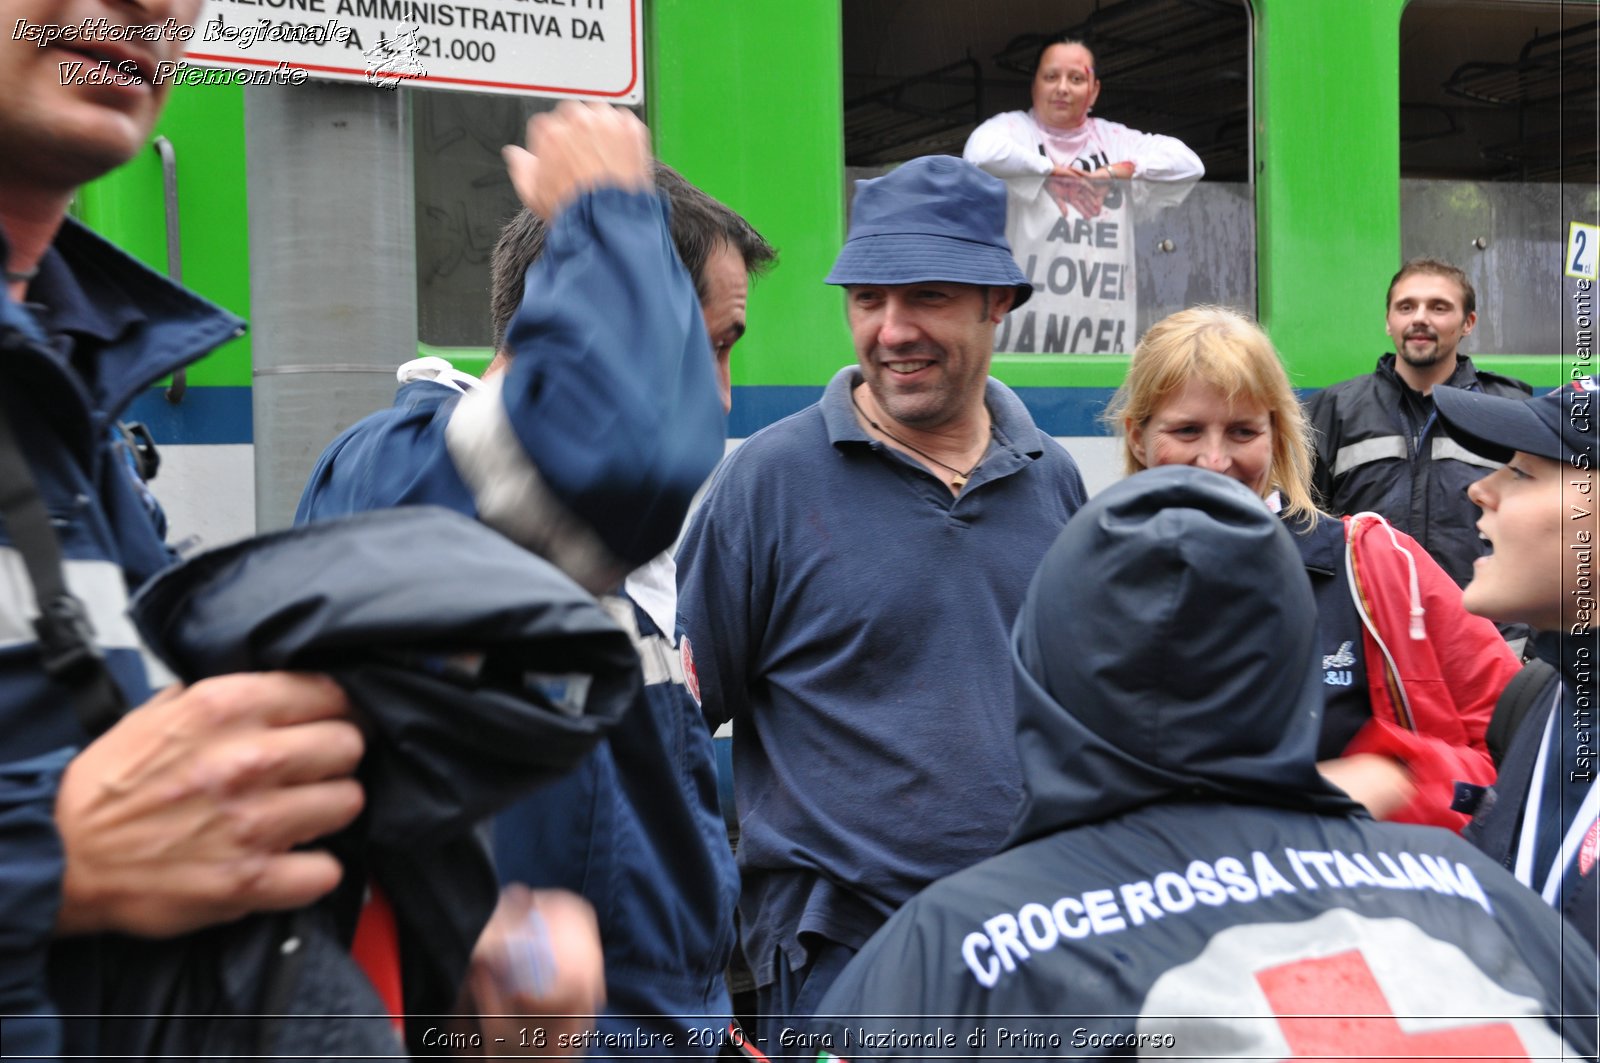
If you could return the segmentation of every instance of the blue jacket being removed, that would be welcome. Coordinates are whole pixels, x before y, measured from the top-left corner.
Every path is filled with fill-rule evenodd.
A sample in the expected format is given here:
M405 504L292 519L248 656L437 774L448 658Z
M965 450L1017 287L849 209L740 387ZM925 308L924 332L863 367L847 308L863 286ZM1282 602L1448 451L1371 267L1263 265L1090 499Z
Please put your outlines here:
M897 913L836 982L804 1042L847 1058L1049 1055L1227 1058L1482 1056L1505 1059L1594 1051L1594 1028L1561 1013L1594 1009L1592 957L1537 898L1457 837L1438 829L1375 823L1317 773L1314 761L1322 699L1315 641L1316 615L1302 560L1280 524L1242 484L1190 467L1165 467L1140 474L1102 493L1075 517L1043 560L1013 632L1025 797L1007 851L931 886Z
M320 458L297 511L298 523L390 506L435 504L473 515L555 562L594 592L613 590L629 569L648 561L672 542L694 491L722 454L725 426L712 376L710 349L694 290L674 251L655 197L608 191L592 195L558 218L541 257L529 268L523 303L507 337L515 354L506 373L480 385L445 372L430 380L408 365L393 407L366 418L339 437ZM495 822L495 851L501 879L579 891L596 907L605 953L609 1002L590 1055L715 1055L732 1010L721 976L731 952L737 875L717 807L710 735L684 688L674 649L659 629L672 626L670 604L656 621L626 598L605 602L639 649L647 684L616 730L566 777L517 802Z
M523 301L506 338L515 356L506 372L464 396L452 393L446 403L402 403L363 420L333 442L318 461L296 513L296 523L397 505L437 504L474 516L552 562L593 592L607 590L672 544L693 496L722 455L727 428L713 377L710 346L692 284L671 243L661 202L654 195L603 188L580 198L555 218L542 256L527 270Z

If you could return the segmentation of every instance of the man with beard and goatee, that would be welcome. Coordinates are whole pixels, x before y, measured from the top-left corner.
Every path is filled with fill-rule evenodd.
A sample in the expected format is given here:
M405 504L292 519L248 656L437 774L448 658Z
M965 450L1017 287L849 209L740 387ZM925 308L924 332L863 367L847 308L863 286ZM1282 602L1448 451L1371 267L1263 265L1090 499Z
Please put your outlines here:
M1317 437L1314 483L1323 506L1337 516L1373 510L1418 540L1460 586L1471 580L1472 564L1484 550L1475 529L1479 509L1466 497L1466 486L1498 466L1456 444L1438 425L1431 391L1437 384L1521 399L1532 393L1524 382L1475 368L1457 347L1476 325L1476 296L1471 282L1461 270L1441 260L1421 258L1408 261L1394 277L1388 289L1386 328L1397 352L1380 357L1374 373L1330 386L1309 399L1308 410Z

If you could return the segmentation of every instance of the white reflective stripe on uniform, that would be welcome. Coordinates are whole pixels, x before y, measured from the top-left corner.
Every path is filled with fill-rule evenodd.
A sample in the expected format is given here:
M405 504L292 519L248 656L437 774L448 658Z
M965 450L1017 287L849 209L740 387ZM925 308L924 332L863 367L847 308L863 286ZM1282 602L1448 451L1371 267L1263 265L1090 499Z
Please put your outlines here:
M1386 459L1406 459L1409 453L1404 436L1395 435L1372 438L1340 447L1335 456L1333 474L1339 476L1365 464Z
M602 605L614 621L628 634L640 659L645 686L668 683L685 684L680 657L670 640L660 635L643 635L639 629L632 602L619 596L609 595L600 599Z
M62 564L67 587L81 601L94 633L95 644L104 650L131 650L141 653L150 685L154 690L173 682L176 678L145 646L127 613L128 597L122 571L114 562L100 560L67 560ZM36 595L21 554L13 547L0 547L0 650L34 644L37 640L34 623L39 614Z
M626 576L627 566L614 557L588 525L570 511L551 490L522 447L501 400L502 377L494 377L462 397L446 428L446 443L452 461L473 494L482 521L524 547L549 560L593 594L613 588Z
M141 645L140 650L146 673L147 684L152 691L156 691L179 681L178 677L173 673L147 648Z
M1431 456L1433 460L1448 459L1484 468L1492 471L1500 468L1501 464L1468 450L1449 436L1441 435L1434 438L1431 445Z

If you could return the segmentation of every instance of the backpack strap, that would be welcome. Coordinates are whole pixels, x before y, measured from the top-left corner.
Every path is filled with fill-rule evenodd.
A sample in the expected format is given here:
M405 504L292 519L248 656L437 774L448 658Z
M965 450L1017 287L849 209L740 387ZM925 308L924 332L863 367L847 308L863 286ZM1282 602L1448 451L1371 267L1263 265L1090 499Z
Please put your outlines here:
M13 431L4 404L0 402L0 514L23 561L40 612L34 623L41 661L47 674L70 689L81 726L93 738L104 732L122 716L126 702L107 669L84 605L67 587L60 546L43 499Z
M1498 699L1490 722L1486 731L1485 740L1496 768L1500 767L1504 756L1522 720L1557 673L1555 668L1539 658L1531 658L1508 683Z

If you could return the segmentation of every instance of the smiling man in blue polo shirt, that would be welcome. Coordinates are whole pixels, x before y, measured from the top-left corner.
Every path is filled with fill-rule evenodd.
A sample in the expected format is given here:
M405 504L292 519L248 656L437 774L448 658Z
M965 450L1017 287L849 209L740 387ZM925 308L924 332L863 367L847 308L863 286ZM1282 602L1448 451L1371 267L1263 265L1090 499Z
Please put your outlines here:
M989 856L1003 840L1020 794L1007 638L1027 583L1045 550L1085 496L1073 458L1035 425L1016 394L988 376L996 325L1033 293L1006 244L1004 184L957 158L922 157L858 188L848 240L826 281L843 287L857 359L832 379L819 403L752 436L725 461L688 531L679 556L681 651L697 680L708 723L733 719L735 788L740 820L743 946L758 985L762 1050L782 1050L781 1032L812 1011L835 974L898 906L929 882Z

